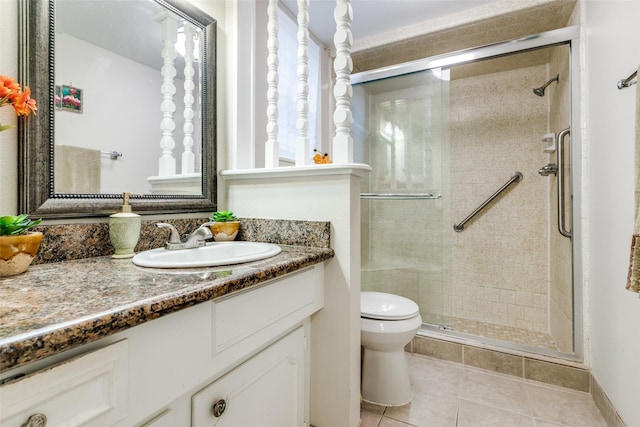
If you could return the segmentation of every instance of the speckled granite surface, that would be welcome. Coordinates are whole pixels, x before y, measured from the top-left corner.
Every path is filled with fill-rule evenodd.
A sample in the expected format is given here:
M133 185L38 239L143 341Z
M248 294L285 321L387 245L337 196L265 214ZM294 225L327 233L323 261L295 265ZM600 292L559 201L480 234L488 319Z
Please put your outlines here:
M0 278L0 372L15 368L121 331L159 317L230 293L332 258L334 253L330 246L330 222L240 218L241 229L237 240L270 242L281 245L283 249L279 255L260 261L223 267L175 270L142 268L133 265L130 259L116 260L109 257L114 251L109 238L108 223L94 223L38 226L44 237L38 255L27 272L20 275ZM168 230L157 228L154 223L161 221L143 219L140 239L135 252L163 246L168 238ZM162 220L175 225L181 235L191 232L207 220L203 218Z
M124 330L159 317L233 292L329 259L333 256L333 250L328 248L293 246L283 246L280 255L260 261L224 267L174 270L139 268L129 260L117 260L104 256L71 261L34 265L24 274L0 279L0 372L29 363Z
M37 226L34 230L43 232L43 239L40 250L33 262L35 264L87 258L114 254L114 250L109 237L108 223L87 223ZM240 232L236 240L257 241L286 245L304 246L324 248L330 247L330 222L291 220L240 218L241 226ZM138 252L163 246L169 236L169 230L156 227L156 222L166 222L174 225L182 236L193 231L201 224L207 221L207 217L190 219L147 220L143 219L141 229L141 237L134 251Z

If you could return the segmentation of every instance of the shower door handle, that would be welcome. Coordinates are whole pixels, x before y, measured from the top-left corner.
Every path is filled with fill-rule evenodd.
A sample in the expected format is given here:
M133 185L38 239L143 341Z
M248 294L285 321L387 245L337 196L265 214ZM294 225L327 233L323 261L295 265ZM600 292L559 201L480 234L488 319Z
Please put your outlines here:
M565 192L564 177L565 173L564 168L564 147L565 137L570 134L570 128L566 128L558 134L557 161L557 192L558 214L558 230L560 234L571 239L572 233L566 229L565 218Z

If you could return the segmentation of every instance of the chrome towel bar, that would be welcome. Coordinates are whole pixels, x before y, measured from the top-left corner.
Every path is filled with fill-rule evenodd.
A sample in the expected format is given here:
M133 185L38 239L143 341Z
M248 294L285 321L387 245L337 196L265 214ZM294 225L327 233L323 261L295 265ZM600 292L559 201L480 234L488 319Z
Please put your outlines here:
M410 193L406 194L400 193L361 193L360 196L361 199L376 199L399 200L407 200L430 199L439 199L443 196L439 195L434 195L430 193Z
M627 79L619 80L617 84L618 89L621 89L629 87L632 85L637 83L637 78L634 82L633 79L637 77L637 70L630 75Z
M115 151L109 151L111 152L105 151L101 151L101 154L110 156L110 159L113 160L117 160L118 158L123 156L123 154L119 152Z
M512 177L502 186L479 206L470 214L458 224L453 224L453 229L457 232L463 232L465 224L469 221L498 196L509 187L512 183L521 181L523 178L523 174L517 170Z

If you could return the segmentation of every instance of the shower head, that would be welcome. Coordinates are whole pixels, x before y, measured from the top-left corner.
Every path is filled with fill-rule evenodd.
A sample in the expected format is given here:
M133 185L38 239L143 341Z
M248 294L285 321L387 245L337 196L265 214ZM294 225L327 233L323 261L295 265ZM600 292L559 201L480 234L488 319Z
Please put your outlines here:
M557 77L551 79L544 84L543 86L536 88L533 89L534 94L538 96L543 97L545 94L545 89L554 81L558 82L559 84L559 75L555 76Z

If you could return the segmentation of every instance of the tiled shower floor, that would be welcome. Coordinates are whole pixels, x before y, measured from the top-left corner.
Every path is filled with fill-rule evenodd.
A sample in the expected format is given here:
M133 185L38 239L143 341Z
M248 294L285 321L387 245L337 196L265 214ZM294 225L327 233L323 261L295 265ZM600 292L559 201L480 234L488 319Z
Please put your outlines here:
M607 427L589 394L516 377L501 374L415 354L408 355L413 394L413 403L399 407L387 407L362 403L361 408L361 427L569 427Z
M558 351L559 349L549 333L544 332L532 331L525 329L488 323L479 321L448 317L443 322L441 318L437 323L446 325L450 329L456 332L467 333L472 335L506 341L518 344Z
M456 331L516 343L540 348L544 348L557 351L558 349L550 334L545 332L532 331L525 329L488 323L457 318L453 318L451 324L452 328Z

